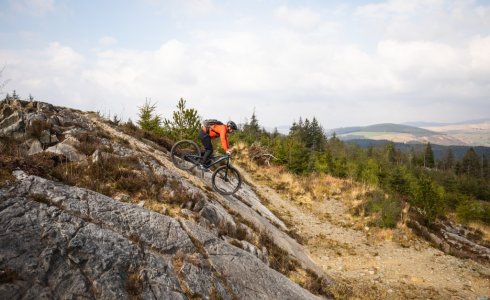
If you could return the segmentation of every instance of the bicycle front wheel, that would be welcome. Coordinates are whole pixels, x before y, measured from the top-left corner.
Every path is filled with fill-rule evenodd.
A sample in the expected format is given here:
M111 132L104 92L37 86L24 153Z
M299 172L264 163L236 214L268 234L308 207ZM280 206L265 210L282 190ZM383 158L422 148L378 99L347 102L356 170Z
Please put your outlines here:
M233 167L224 165L216 169L212 176L212 184L215 191L222 195L229 195L233 194L238 191L241 185L242 181L241 176L238 170Z
M180 169L185 170L189 170L197 164L199 163L201 155L200 150L198 146L194 141L188 140L183 140L174 144L171 150L171 159L175 166Z

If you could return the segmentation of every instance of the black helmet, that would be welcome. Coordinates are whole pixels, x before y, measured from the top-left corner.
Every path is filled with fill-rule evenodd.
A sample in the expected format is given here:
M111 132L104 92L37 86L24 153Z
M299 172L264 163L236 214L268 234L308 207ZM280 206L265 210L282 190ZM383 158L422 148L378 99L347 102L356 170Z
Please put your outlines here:
M228 121L227 123L227 127L228 125L231 129L235 130L239 129L238 128L235 122L231 121Z

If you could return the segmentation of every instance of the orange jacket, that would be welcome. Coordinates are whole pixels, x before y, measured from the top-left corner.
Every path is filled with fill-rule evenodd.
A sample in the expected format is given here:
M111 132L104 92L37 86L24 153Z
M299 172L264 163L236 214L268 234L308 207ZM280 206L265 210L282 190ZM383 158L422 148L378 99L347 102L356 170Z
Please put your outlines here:
M208 133L212 140L213 139L219 137L220 137L222 146L225 151L229 150L229 146L227 134L227 127L226 123L221 125L211 125L209 128L209 133ZM206 132L206 128L204 127L201 129Z

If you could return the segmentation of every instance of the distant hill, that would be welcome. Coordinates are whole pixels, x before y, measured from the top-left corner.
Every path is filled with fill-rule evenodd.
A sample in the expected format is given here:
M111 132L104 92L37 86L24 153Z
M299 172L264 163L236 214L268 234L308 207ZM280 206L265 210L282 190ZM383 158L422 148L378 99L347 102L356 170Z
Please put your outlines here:
M404 125L416 127L426 127L439 126L443 126L451 124L452 123L446 123L432 122L417 121L413 122L406 122L401 124Z
M437 127L454 125L471 124L477 124L481 123L490 122L490 118L482 118L480 119L469 120L458 122L449 123L437 122L430 122L420 121L410 122L400 123L403 125L425 128L432 127Z
M455 158L458 159L462 159L465 154L471 146L465 146L457 145L447 146L443 145L431 144L435 159L439 160L445 157L450 149L452 150ZM387 140L356 139L353 139L346 142L350 143L355 144L363 148L374 147L382 146L392 142ZM427 144L415 143L394 143L395 148L403 152L407 152L413 150L418 152L424 150ZM486 157L490 157L490 147L479 146L475 146L474 149L476 153L480 156L484 153Z
M465 145L464 142L443 132L438 132L424 128L422 128L406 125L387 123L382 124L375 124L370 126L338 128L327 131L327 135L331 135L335 132L338 138L345 140L361 139L378 140L386 140L403 143L425 143L430 142L434 144L449 145Z
M405 133L424 136L427 135L436 135L439 133L428 130L412 126L404 125L389 123L384 123L382 124L377 124L366 126L349 127L332 129L330 133L336 132L337 136L340 135L358 132L364 132L395 133Z
M425 129L433 131L450 136L461 141L466 145L483 146L490 146L490 119L480 119L478 120L474 120L450 124L430 126L424 126L424 130Z

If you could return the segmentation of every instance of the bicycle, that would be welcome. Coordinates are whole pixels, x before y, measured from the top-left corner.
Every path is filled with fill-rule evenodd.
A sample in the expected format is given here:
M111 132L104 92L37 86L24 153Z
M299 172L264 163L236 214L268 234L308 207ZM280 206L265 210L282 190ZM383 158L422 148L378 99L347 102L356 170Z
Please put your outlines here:
M241 186L242 180L241 176L238 170L231 165L230 160L230 155L219 155L221 156L212 157L210 165L206 169L223 162L226 161L226 164L220 166L213 172L211 180L213 189L222 195L231 195L237 192ZM172 161L177 168L188 171L200 165L202 155L199 146L194 141L188 140L181 140L174 144L171 150L171 157Z

